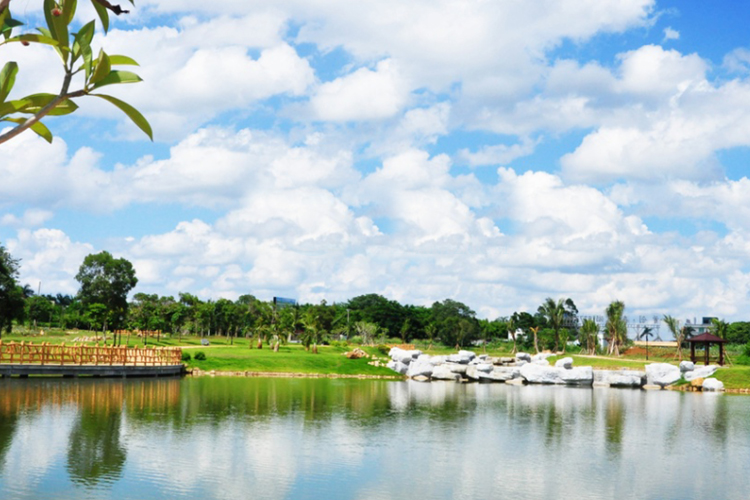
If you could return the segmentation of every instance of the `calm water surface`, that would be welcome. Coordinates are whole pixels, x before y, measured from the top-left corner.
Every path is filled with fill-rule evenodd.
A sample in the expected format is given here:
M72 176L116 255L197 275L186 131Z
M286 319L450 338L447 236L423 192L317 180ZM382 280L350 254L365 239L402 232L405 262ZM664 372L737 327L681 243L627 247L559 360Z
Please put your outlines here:
M685 393L530 386L311 379L191 378L163 380L0 380L0 499L311 499L552 499L561 497L587 499L747 499L750 486L750 397Z

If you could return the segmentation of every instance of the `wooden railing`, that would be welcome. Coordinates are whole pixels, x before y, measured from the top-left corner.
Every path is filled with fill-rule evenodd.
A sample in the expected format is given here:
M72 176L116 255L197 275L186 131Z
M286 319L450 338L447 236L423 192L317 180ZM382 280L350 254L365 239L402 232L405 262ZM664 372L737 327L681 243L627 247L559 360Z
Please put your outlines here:
M0 364L74 365L157 366L166 366L177 365L181 363L181 348L171 347L140 347L85 345L66 346L65 343L59 344L51 344L47 343L37 344L21 342L4 343L0 339Z

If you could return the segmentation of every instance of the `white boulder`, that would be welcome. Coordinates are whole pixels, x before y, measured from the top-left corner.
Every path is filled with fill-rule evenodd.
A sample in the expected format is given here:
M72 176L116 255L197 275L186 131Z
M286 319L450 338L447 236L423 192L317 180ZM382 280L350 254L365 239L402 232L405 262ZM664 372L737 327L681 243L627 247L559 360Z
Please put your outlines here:
M398 361L390 361L386 366L394 371L398 372L400 374L405 375L407 372L409 367L405 364Z
M676 366L666 363L654 363L646 366L646 372L648 381L648 385L657 385L661 387L665 387L678 381L682 375L680 369Z
M536 354L531 357L531 361L544 360L545 360L550 357L554 356L554 354L547 352L541 352Z
M476 365L476 370L480 372L483 372L488 373L493 371L493 365L488 363L481 363Z
M713 378L706 378L703 382L702 387L703 391L715 391L717 392L724 391L724 384L717 379Z
M409 364L407 373L405 374L409 377L415 377L420 376L431 377L434 367L433 365L426 361L418 361L418 360Z
M523 352L517 352L515 356L517 362L522 361L531 362L531 355L527 353Z
M451 371L450 367L443 365L438 365L434 367L431 377L434 380L439 380L460 381L461 375L457 373Z
M707 378L712 376L716 371L719 367L716 365L707 365L698 367L691 371L684 373L684 378L689 381L699 378Z
M451 363L450 362L445 364L452 373L463 374L465 374L467 370L467 364Z
M560 359L556 361L554 366L559 368L570 369L573 367L573 359L570 357L566 357Z
M685 360L680 362L679 367L681 372L683 373L687 372L692 371L696 368L695 367L694 363L690 361Z
M532 364L538 365L541 366L550 366L550 365L549 361L545 358L541 358L537 359L533 359L531 363Z
M547 366L543 366L535 363L529 363L520 367L520 374L528 383L543 384L560 384L564 383L560 375L561 369Z
M564 383L570 385L592 385L594 378L592 366L583 366L581 367L562 368L558 367L555 369L559 370L559 376Z

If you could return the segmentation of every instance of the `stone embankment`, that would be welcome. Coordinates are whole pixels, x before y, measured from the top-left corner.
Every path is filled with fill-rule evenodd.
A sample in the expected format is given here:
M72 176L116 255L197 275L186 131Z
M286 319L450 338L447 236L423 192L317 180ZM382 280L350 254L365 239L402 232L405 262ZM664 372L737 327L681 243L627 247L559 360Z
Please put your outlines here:
M549 362L550 353L540 353L533 356L527 353L518 353L513 357L494 357L463 350L447 356L429 356L418 350L405 350L394 347L389 352L390 361L387 366L396 372L416 380L440 380L460 382L476 381L481 382L502 382L510 384L544 384L655 389L666 388L683 379L704 391L723 391L723 384L712 376L718 367L714 365L695 367L692 362L683 361L679 367L664 363L647 364L645 371L625 370L595 370L589 366L574 367L572 357L559 358L553 366Z

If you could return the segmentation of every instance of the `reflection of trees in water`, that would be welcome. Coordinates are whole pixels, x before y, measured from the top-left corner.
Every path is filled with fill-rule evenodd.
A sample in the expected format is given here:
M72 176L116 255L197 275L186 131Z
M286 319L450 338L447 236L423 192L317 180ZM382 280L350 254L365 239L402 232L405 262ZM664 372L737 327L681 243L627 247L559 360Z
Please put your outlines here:
M120 441L121 414L119 412L93 411L83 410L72 431L70 437L68 450L67 469L72 480L77 483L87 485L94 485L103 481L109 482L118 479L121 474L126 458L126 451Z
M0 408L0 472L4 468L5 462L5 457L12 444L18 419L16 414L10 414L6 413L4 408Z
M81 387L78 418L72 429L69 439L67 463L67 469L72 481L91 487L103 481L113 481L119 478L126 460L126 451L120 440L121 421L124 396L124 385L120 382L100 382Z
M619 458L622 451L623 437L625 429L625 409L621 399L616 392L612 392L606 400L605 417L605 431L606 449L608 456L612 459Z

